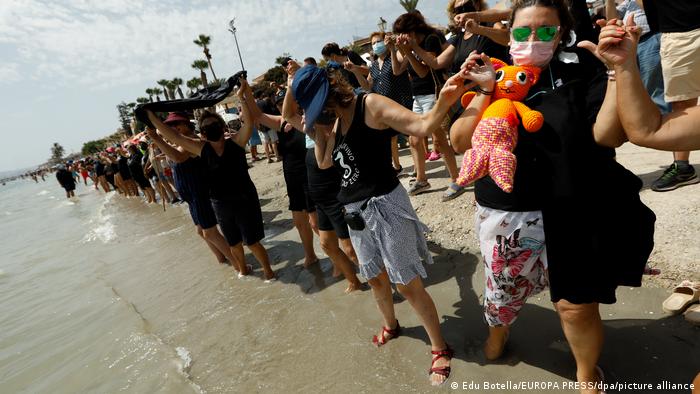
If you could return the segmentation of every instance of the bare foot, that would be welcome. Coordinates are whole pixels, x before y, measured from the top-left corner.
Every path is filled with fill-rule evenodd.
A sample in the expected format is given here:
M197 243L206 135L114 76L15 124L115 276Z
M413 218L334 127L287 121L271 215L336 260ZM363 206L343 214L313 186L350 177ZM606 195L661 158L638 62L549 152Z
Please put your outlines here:
M252 266L248 264L246 264L243 270L244 271L241 271L237 268L236 267L238 278L241 278L248 275L252 272Z
M333 270L332 277L335 278L340 277L342 273L337 267L333 266Z
M313 259L306 258L303 265L304 265L305 268L309 268L309 267L318 263L319 263L319 259L317 257L311 258Z
M431 385L438 386L444 383L449 377L451 371L450 367L451 359L453 355L453 351L448 346L445 350L437 351L431 351L433 359L430 372L430 377Z
M600 387L602 389L603 378L602 373L597 367L591 376L585 376L577 374L577 380L581 385L580 390L581 394L598 394L603 391L599 390Z
M360 290L361 290L362 286L363 285L359 282L355 283L351 282L345 290L345 294L349 294L355 291Z
M267 271L267 269L264 273L265 281L267 282L276 280L276 276L274 272L274 271L271 270Z
M483 348L484 354L487 360L493 361L501 357L504 351L505 345L507 343L509 332L507 328L499 327L489 327L489 336L486 341Z

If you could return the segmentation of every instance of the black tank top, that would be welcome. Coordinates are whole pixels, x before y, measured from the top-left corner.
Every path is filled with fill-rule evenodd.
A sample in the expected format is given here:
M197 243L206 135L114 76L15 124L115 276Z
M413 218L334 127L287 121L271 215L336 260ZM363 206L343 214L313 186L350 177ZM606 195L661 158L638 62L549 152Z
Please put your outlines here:
M379 130L368 127L365 122L364 105L366 96L364 93L357 96L355 112L352 123L345 137L336 129L336 142L333 152L333 161L336 168L341 173L341 189L338 195L338 200L345 204L364 200L373 197L384 195L392 191L399 183L396 173L393 168L391 160L391 139L396 133L390 129Z
M306 156L305 135L300 131L294 128L290 132L285 132L284 129L287 122L285 121L278 131L278 152L283 158L283 169L285 173L304 171L306 170L305 160Z

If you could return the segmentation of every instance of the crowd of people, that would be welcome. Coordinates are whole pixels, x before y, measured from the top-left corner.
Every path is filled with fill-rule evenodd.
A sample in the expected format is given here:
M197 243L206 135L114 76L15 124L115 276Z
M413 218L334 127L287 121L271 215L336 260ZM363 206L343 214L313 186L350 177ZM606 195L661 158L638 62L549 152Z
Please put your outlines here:
M430 338L430 383L438 386L449 378L453 351L443 337L435 304L422 283L427 276L424 264L433 263L424 234L428 229L418 218L409 197L431 189L425 161L442 159L452 182L441 198L449 201L463 193L456 156L472 148L472 138L489 115L495 89L509 92L517 84L531 87L523 102L545 119L539 131L530 134L515 118L518 142L512 154L517 162L512 190L506 191L488 175L474 182L476 232L485 266L483 313L489 332L483 351L488 360L501 357L510 329L528 298L548 288L576 363L576 378L583 393L599 392L604 373L597 365L603 347L603 327L598 305L615 303L617 286L638 286L653 246L655 214L640 201L641 180L615 161L615 148L626 142L676 153L674 163L653 186L660 192L698 181L687 153L700 147L700 109L696 106L700 90L700 4L689 0L661 4L659 0L608 2L606 17L591 24L591 13L584 0L515 0L510 10L488 10L484 0L449 0L450 38L426 22L421 12L408 12L395 19L391 31L371 33L373 61L368 65L357 54L331 42L319 49L326 67L319 67L311 56L302 62L284 60L289 81L267 97L254 91L242 77L236 93L241 102L240 121L229 125L213 111L147 113L150 123L143 141L101 153L92 160L72 167L73 173L89 177L106 192L112 188L127 196L137 196L139 187L149 202L156 202L156 189L164 201L186 201L197 231L220 262L228 261L241 277L249 274L252 267L245 264L244 244L263 268L265 281L275 278L263 240L265 232L258 192L248 173L247 149L256 160L255 138L262 134L268 161L281 161L294 225L299 234L307 267L318 261L313 244L314 234L350 293L362 287L356 271L367 280L380 313L381 327L371 342L381 347L402 335L392 299L392 285L408 301ZM407 138L414 166L407 191L398 179L406 175L398 159L399 145ZM535 67L538 72L513 77L497 70L495 58L519 66ZM470 100L459 100L470 90Z

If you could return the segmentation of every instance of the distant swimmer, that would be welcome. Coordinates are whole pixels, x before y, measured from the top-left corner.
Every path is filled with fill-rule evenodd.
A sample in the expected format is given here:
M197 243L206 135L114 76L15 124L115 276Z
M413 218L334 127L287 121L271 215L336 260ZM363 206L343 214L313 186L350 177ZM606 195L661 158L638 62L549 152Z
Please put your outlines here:
M65 165L59 165L56 173L56 177L59 183L66 191L66 195L68 199L75 197L74 191L76 186L75 179L69 171L67 170Z

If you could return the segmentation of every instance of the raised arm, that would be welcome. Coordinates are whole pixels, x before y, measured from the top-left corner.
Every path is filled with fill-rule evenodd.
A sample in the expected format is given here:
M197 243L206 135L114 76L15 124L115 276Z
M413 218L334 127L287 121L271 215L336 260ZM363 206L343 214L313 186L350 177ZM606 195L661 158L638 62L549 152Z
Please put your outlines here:
M402 34L397 39L397 45L402 58L407 58L411 66L419 77L422 78L426 77L430 71L429 67L418 59L412 50L412 41L408 35Z
M459 73L447 80L433 109L425 114L417 114L405 108L392 100L377 94L368 94L365 104L366 109L369 115L365 119L368 126L380 130L391 128L405 134L421 137L426 137L439 127L451 105L471 86L464 86L464 77Z
M489 9L487 10L464 13L455 15L454 20L456 24L460 26L464 26L465 21L468 19L473 19L479 22L483 22L494 23L499 22L510 19L511 11L510 9L501 10L497 9Z
M457 152L464 152L471 147L471 139L477 125L486 109L491 101L491 95L494 89L495 83L495 72L489 58L484 54L479 54L473 51L467 58L461 68L460 73L466 78L478 84L479 90L472 99L459 118L453 124L450 129L450 136L453 147ZM476 61L480 60L485 64L481 67Z
M406 72L409 62L407 58L399 59L400 55L397 53L397 49L395 44L395 40L392 35L387 34L384 40L385 46L389 49L392 65L392 70L394 75L398 76Z
M195 155L199 156L205 143L204 141L184 136L160 120L152 111L148 110L147 113L148 117L151 122L163 136L185 150Z
M188 153L179 150L168 143L157 133L155 129L148 127L146 127L147 134L151 139L168 158L172 161L177 163L181 163L185 161L190 157Z
M448 67L452 64L456 50L454 46L450 44L438 55L423 49L413 41L411 48L421 59L425 64L432 69L443 69Z
M474 20L470 19L465 22L465 29L470 32L477 35L481 35L486 37L499 44L504 46L508 46L510 39L509 35L509 31L500 23L494 24L494 27L490 27L481 25Z
M241 76L240 83L240 87L237 94L241 102L241 115L242 122L240 131L232 139L238 146L245 148L252 134L254 121L252 115L252 107L258 108L256 104L249 86L246 80Z
M359 83L362 89L368 92L371 90L371 86L369 80L368 82L367 74L363 73L362 67L355 64L349 61L344 64L345 69L351 72L355 76Z

